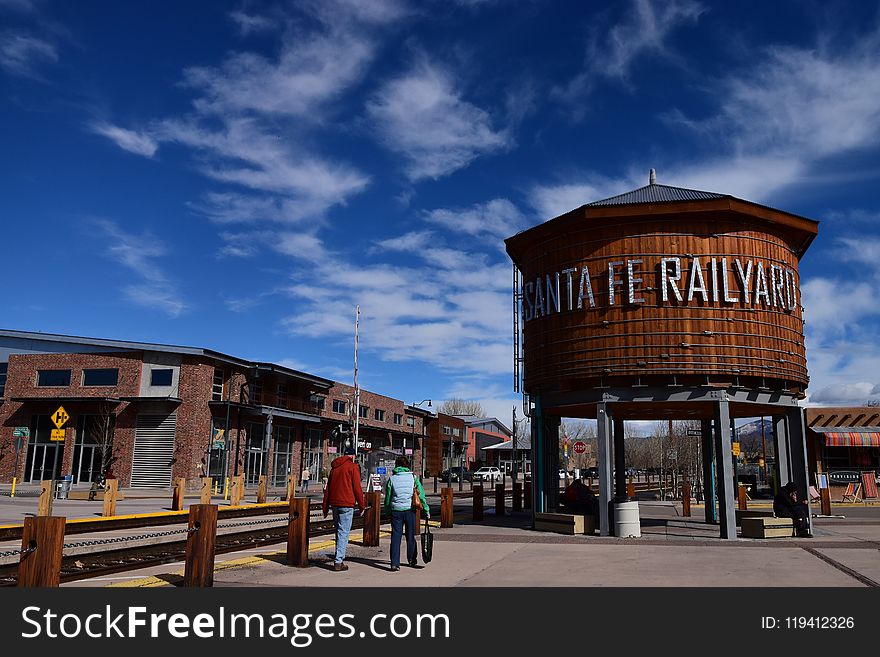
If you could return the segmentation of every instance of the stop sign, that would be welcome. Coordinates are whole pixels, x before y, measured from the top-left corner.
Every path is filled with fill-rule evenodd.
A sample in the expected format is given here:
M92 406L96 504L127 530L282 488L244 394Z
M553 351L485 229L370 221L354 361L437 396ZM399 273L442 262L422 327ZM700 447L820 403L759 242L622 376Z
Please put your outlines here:
M586 442L582 441L576 441L573 446L575 454L584 454L587 450L587 446Z

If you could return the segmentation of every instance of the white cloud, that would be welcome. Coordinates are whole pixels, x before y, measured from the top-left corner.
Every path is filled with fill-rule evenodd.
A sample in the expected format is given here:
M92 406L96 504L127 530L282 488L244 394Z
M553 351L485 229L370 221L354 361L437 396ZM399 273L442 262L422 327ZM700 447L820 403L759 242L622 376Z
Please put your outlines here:
M615 181L597 174L584 174L577 176L573 181L554 184L536 185L529 191L529 202L536 212L539 219L546 221L588 203L631 190L635 183L619 180Z
M125 286L123 292L129 301L146 307L159 309L170 317L177 317L187 309L187 304L181 299L176 287L161 270L157 259L167 255L167 249L159 240L149 233L137 235L122 230L116 223L106 220L100 220L95 223L108 241L106 256L119 263L137 275L143 281Z
M264 15L252 14L242 10L236 10L229 13L230 19L234 21L243 35L247 36L253 34L272 30L279 27L279 21Z
M148 134L127 129L104 122L91 124L92 131L113 141L118 146L124 150L149 158L152 158L158 148L158 142Z
M54 63L58 61L58 54L55 46L43 39L23 33L8 30L0 32L0 67L11 74L26 77L35 77L37 67L46 63Z
M591 37L588 41L584 71L571 80L565 87L553 90L556 96L571 101L575 101L590 93L599 77L626 82L631 70L637 60L647 55L657 58L661 57L670 58L674 56L667 43L670 34L682 25L695 23L705 10L703 6L690 0L671 0L661 3L648 0L631 0L631 11L626 11L624 20L612 27L603 38Z
M385 147L403 156L406 161L406 173L411 181L441 178L467 166L479 156L508 148L512 145L512 137L504 131L496 131L492 125L492 119L488 112L462 99L460 92L454 86L451 75L423 58L413 69L401 76L386 83L367 104L367 113Z
M496 239L500 249L504 247L500 240L510 236L528 226L528 221L517 207L507 199L500 198L466 208L456 209L436 209L424 213L423 219L428 222L442 226L449 230L469 235L492 238Z

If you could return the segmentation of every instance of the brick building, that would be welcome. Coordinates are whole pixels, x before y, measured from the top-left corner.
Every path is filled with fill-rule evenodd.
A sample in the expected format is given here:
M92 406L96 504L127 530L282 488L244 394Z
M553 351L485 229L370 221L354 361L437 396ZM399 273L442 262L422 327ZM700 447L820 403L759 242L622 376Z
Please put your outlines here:
M423 473L427 471L431 477L452 466L465 466L465 423L462 418L437 412L426 419L426 436L424 444L424 452Z
M333 429L351 427L353 387L271 363L255 362L200 348L0 330L0 482L9 483L14 475L22 484L70 474L75 485L85 485L97 479L108 465L123 487L169 487L174 478L185 477L194 485L198 476L245 474L247 485L255 485L260 475L267 475L270 486L284 486L290 473L298 477L305 465L316 480L342 446ZM414 462L421 464L422 437L430 414L388 397L362 390L360 425L363 457L374 450L411 451ZM63 431L64 440L52 440L51 415L62 406L70 417Z

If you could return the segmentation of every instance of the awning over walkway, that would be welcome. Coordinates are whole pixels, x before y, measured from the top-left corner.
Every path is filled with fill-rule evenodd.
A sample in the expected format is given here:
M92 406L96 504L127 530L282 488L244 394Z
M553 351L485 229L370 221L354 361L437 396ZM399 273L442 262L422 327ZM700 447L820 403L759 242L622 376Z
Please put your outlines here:
M837 446L850 447L848 446L880 447L880 427L814 427L810 429L824 435L826 446Z

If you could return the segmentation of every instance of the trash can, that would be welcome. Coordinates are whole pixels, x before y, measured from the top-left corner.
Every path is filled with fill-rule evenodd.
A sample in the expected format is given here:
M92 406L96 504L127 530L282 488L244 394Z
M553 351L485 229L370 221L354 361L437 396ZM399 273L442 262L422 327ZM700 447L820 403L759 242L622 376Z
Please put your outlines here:
M641 537L639 511L637 500L629 502L619 502L614 504L615 534L616 537Z
M72 475L65 475L58 483L56 493L56 499L68 499L69 494L72 483Z

